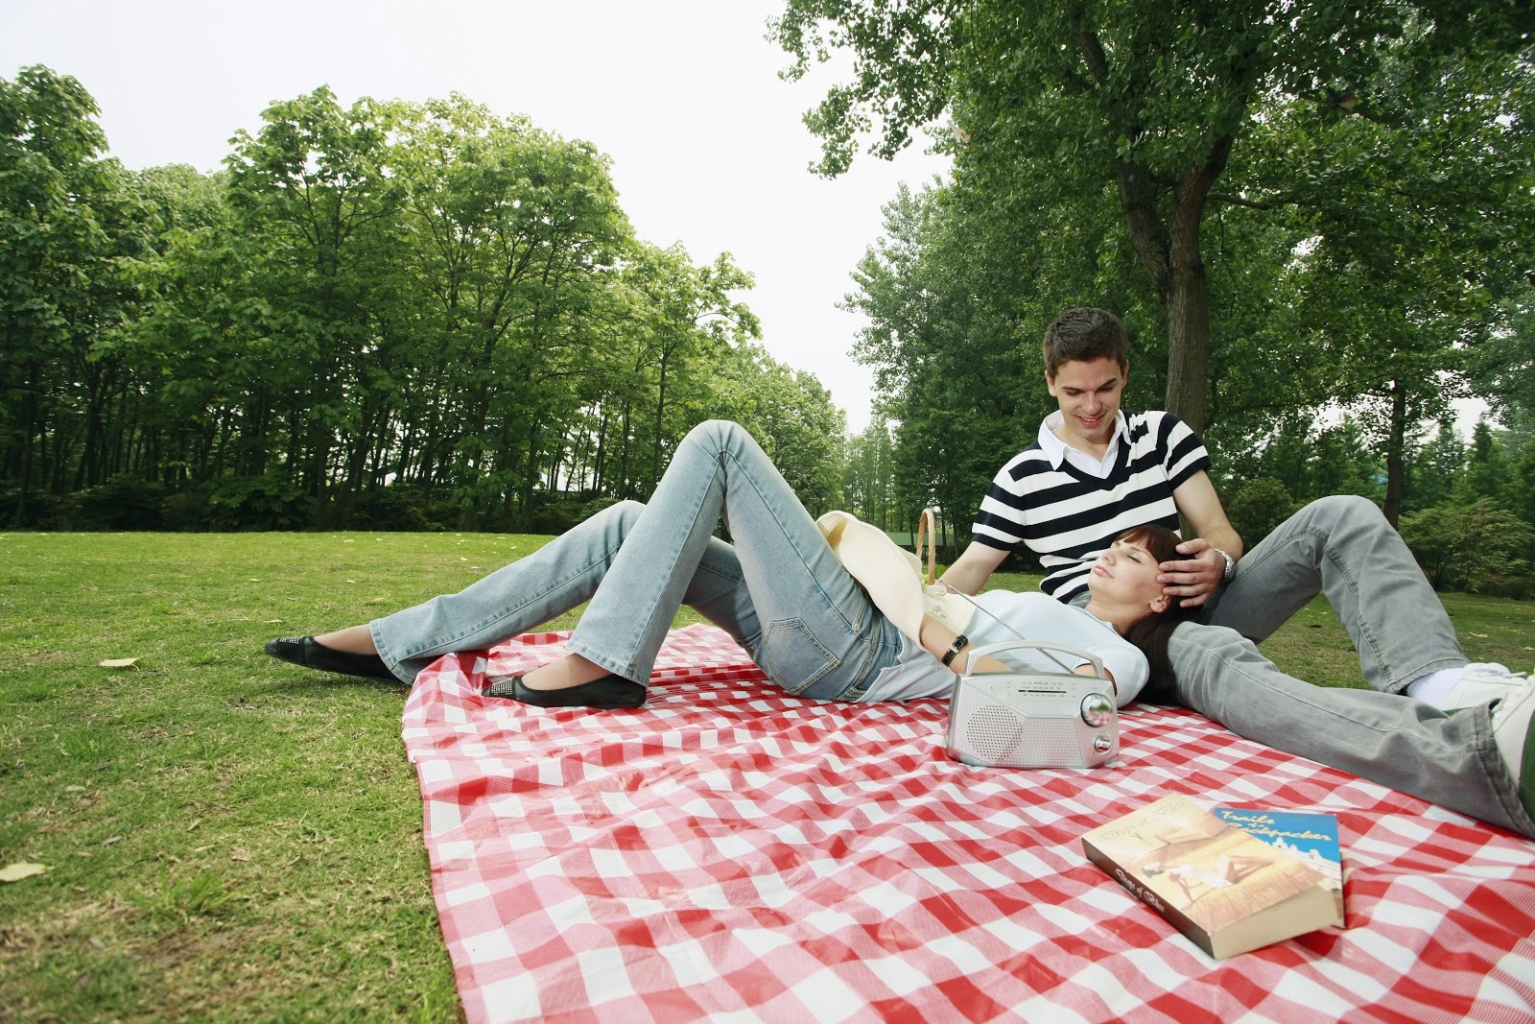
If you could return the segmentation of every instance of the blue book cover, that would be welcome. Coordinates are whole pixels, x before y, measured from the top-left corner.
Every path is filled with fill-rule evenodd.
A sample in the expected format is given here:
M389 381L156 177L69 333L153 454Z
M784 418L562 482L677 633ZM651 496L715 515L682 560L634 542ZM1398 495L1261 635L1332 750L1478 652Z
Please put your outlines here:
M1342 869L1338 822L1334 816L1322 813L1268 810L1256 808L1216 807L1212 812L1217 818L1241 829L1313 868L1323 876L1319 885L1334 894L1337 910L1336 926L1345 927L1342 881Z

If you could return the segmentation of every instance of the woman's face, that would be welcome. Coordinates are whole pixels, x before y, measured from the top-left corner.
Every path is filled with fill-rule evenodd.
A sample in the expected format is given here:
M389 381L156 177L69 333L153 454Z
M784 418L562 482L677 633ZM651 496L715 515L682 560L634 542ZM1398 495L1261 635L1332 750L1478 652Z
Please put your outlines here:
M1141 607L1147 614L1164 611L1169 600L1163 593L1163 584L1158 581L1159 563L1142 543L1118 539L1096 560L1090 571L1089 586L1096 601Z

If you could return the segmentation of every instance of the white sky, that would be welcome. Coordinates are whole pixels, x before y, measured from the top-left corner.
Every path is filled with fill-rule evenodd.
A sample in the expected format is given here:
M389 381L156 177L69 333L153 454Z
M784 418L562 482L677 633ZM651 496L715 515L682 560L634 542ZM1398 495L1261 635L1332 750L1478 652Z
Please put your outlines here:
M76 77L97 100L112 153L132 169L181 162L206 172L218 168L236 129L258 130L264 107L328 84L345 105L362 96L420 101L457 91L501 114L522 113L563 137L588 140L611 157L622 204L641 238L663 247L681 240L697 264L727 250L758 282L745 299L762 320L765 346L776 359L817 373L857 431L869 420L872 374L847 356L861 319L834 306L852 287L848 274L882 229L880 207L893 197L899 180L917 187L948 167L946 160L924 153L920 141L891 164L865 155L840 180L824 181L806 170L819 148L799 118L838 76L827 68L794 85L776 78L788 57L765 37L767 19L782 12L783 0L545 0L441 0L431 4L404 0L274 0L258 5L202 0L0 0L0 77L12 78L21 67L37 63Z

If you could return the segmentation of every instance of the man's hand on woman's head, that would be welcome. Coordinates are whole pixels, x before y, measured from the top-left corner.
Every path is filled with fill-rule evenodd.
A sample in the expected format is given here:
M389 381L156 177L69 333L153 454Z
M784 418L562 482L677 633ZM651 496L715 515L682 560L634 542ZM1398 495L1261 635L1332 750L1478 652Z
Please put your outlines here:
M1179 598L1181 607L1196 607L1204 604L1222 582L1227 560L1204 538L1193 538L1177 545L1177 551L1189 557L1184 560L1160 562L1158 581L1164 584L1163 593L1174 598Z

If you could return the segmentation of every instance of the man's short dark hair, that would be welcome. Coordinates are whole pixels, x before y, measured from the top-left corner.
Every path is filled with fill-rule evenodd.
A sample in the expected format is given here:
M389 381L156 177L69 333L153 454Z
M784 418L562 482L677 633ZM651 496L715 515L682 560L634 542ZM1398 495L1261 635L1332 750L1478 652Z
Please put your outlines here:
M1053 380L1061 363L1072 361L1087 362L1104 358L1112 359L1122 369L1128 365L1128 336L1123 324L1117 316L1102 309L1091 307L1078 307L1061 312L1051 323L1044 334L1043 353L1047 372Z

